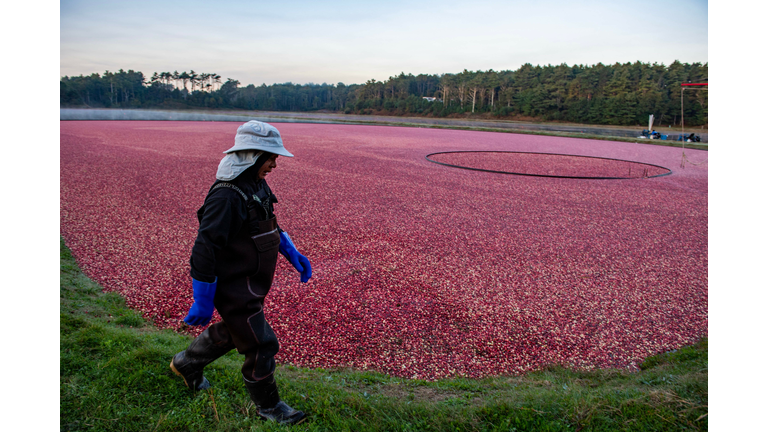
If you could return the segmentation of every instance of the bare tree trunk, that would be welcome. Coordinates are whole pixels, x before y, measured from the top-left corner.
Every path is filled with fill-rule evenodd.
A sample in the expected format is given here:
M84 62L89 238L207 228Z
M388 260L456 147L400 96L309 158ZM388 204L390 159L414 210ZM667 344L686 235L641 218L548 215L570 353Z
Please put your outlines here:
M476 87L472 89L472 113L474 113L475 109L476 96L478 91L478 90Z

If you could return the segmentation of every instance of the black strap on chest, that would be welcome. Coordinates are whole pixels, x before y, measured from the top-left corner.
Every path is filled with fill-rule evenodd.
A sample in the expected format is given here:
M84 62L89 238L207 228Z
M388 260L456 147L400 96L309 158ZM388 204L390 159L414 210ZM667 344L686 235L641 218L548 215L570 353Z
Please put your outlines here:
M209 196L216 189L224 187L230 188L234 190L245 200L249 215L253 220L265 220L269 218L269 202L263 202L257 195L253 194L253 199L249 199L248 195L232 183L223 182L219 182L212 187L209 192ZM264 211L264 216L260 217L258 209L260 208Z
M248 198L246 194L239 188L233 184L225 182L220 182L216 184L210 189L209 194L213 192L216 189L223 187L227 187L233 189L239 193L246 202L248 202Z

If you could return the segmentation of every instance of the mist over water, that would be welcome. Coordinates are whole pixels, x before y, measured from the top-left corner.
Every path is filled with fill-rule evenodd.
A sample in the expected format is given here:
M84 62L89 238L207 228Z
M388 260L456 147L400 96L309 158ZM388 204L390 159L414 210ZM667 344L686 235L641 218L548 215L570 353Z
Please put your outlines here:
M257 120L272 123L365 124L372 123L402 125L403 123L468 127L482 127L502 129L516 129L532 131L550 131L574 133L585 133L593 135L634 138L640 134L640 128L605 128L597 126L548 124L475 120L424 118L412 117L397 117L306 112L301 113L291 112L271 112L260 114L253 113L233 114L217 114L197 112L133 109L98 109L76 108L60 108L60 121L112 120L151 121L200 121L245 122L251 120ZM708 133L696 133L701 139L701 143L708 143Z
M245 122L251 119L256 119L267 122L271 121L276 122L297 122L288 118L276 118L260 116L257 118L251 115L215 114L195 112L185 112L154 110L93 109L82 109L60 108L60 121L116 120L151 121L222 121ZM309 119L302 119L301 123L328 123Z

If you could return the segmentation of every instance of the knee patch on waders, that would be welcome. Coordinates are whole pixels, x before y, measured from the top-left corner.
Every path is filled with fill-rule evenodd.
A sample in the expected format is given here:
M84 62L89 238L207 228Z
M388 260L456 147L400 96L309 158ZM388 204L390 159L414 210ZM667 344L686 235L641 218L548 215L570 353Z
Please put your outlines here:
M262 310L248 318L247 321L253 336L255 344L246 354L246 360L242 368L243 376L250 380L259 380L273 373L275 369L275 363L274 356L279 352L279 343L276 335L266 320Z

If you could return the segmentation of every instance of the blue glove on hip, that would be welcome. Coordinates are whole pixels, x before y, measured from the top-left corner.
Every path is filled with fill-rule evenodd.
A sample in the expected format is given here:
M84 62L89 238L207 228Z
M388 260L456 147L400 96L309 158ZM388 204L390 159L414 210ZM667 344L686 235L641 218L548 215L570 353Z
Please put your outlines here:
M312 274L311 266L309 261L306 257L299 253L292 241L286 232L280 232L280 238L281 240L279 248L280 253L285 256L301 275L301 282L306 283L311 278Z
M197 326L203 326L210 322L213 313L214 307L213 301L216 290L217 283L217 279L211 283L202 282L193 278L193 294L194 302L190 309L188 314L184 320L188 325Z

